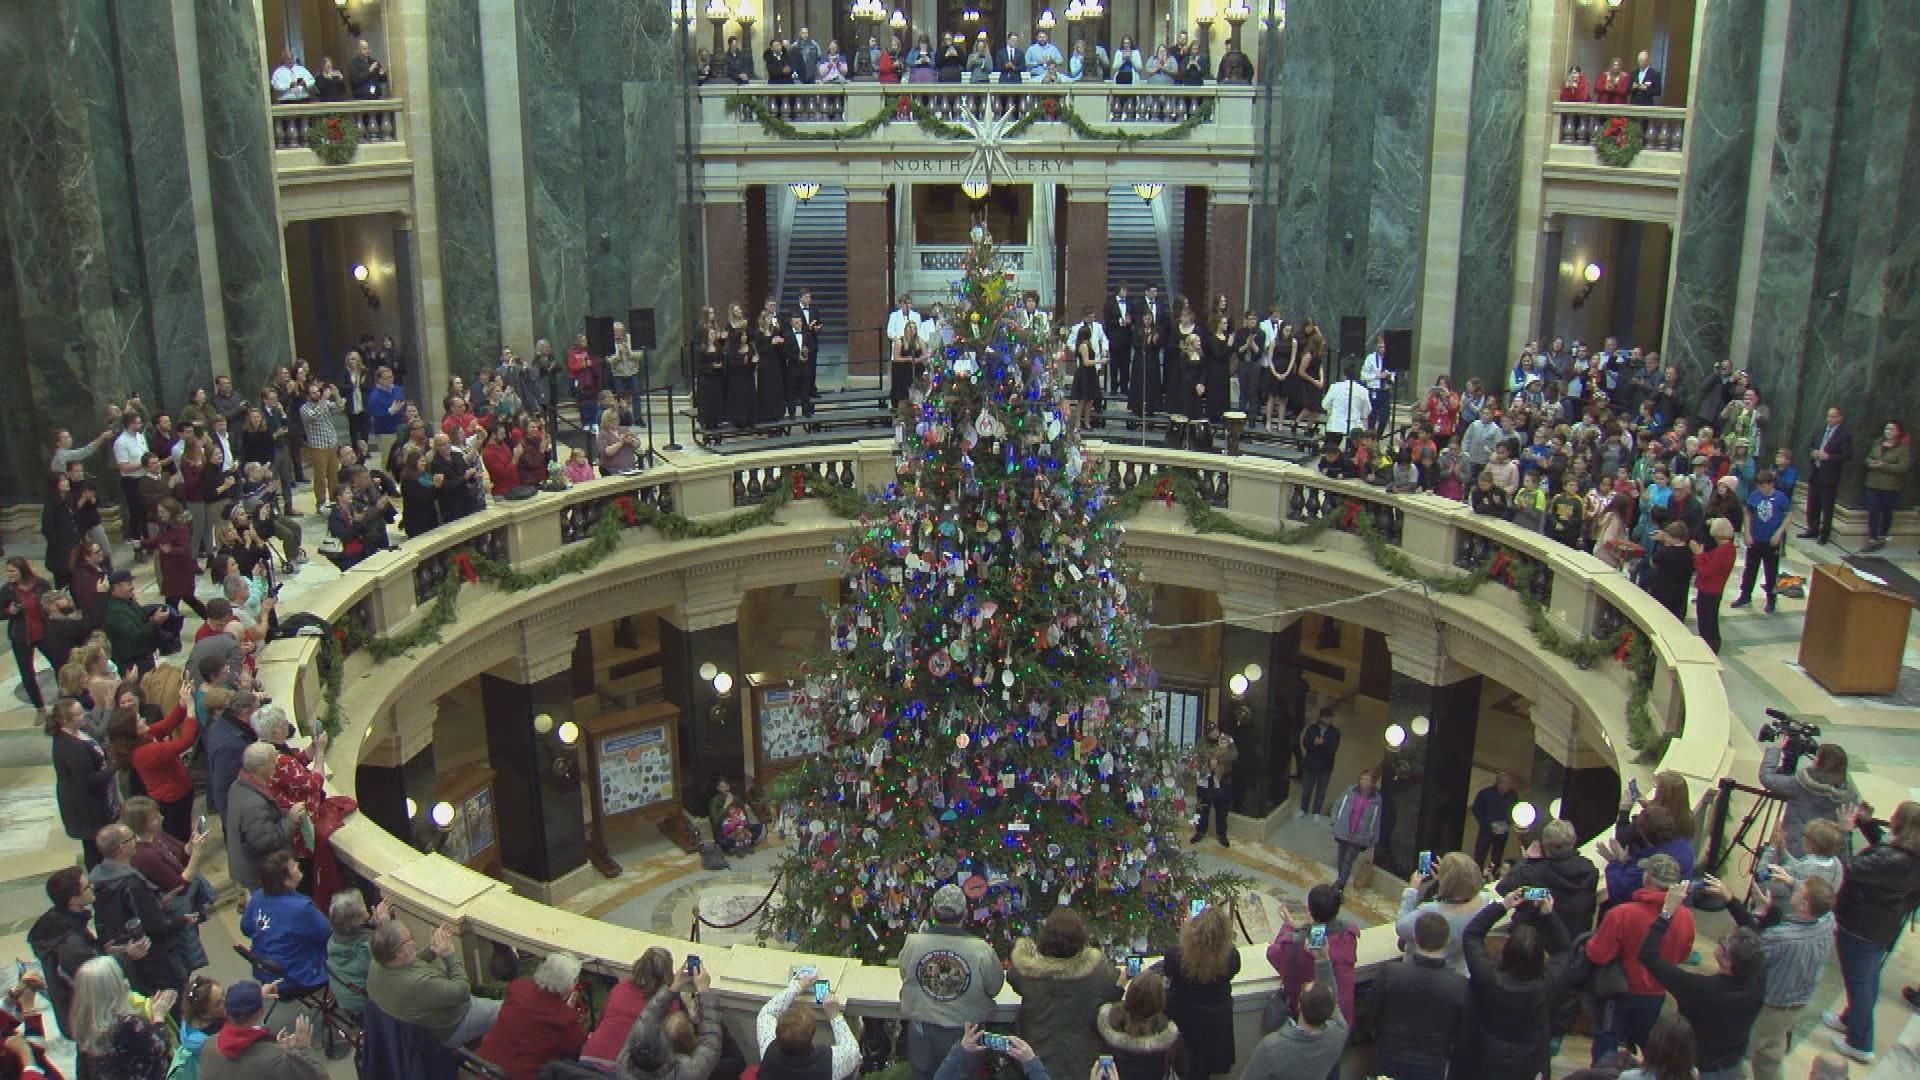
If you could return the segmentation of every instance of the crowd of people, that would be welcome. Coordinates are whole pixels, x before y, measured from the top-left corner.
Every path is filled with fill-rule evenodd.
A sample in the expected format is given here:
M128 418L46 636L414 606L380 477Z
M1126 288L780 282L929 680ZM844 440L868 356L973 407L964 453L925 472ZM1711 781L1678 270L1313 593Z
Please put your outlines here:
M776 34L761 54L759 67L737 37L728 37L725 50L716 56L704 48L697 51L694 77L698 83L725 82L742 85L763 77L771 85L835 85L857 80L884 83L1100 83L1116 85L1158 85L1251 84L1257 75L1251 58L1231 39L1214 64L1207 41L1195 42L1186 30L1145 51L1127 34L1112 47L1083 38L1063 49L1044 28L1033 29L1030 43L1013 31L996 47L988 31L921 33L912 38L894 32L884 43L877 33L843 51L837 41L818 42L804 25L791 40Z
M1863 462L1869 509L1867 552L1884 548L1911 461L1910 437L1900 421L1888 420L1863 452L1839 407L1826 408L1823 423L1798 447L1771 426L1771 411L1749 375L1722 362L1690 388L1659 356L1608 337L1598 351L1559 339L1526 345L1505 386L1491 387L1472 377L1459 389L1443 374L1412 409L1411 422L1390 453L1371 433L1351 424L1344 439L1330 439L1317 467L1326 475L1362 479L1396 492L1424 491L1468 503L1475 512L1507 520L1593 555L1630 575L1684 622L1691 598L1701 638L1718 651L1720 606L1730 584L1738 588L1732 607L1752 604L1757 586L1765 593L1765 611L1774 612L1781 589L1780 559L1793 520L1804 511L1805 525L1792 536L1824 545L1831 543L1836 501L1843 473L1855 459ZM1796 509L1795 494L1804 487L1804 510Z
M373 55L370 42L363 36L355 41L355 51L345 72L336 66L331 55L323 55L320 71L317 75L306 67L290 49L283 49L269 76L269 84L275 103L292 104L380 99L387 96L390 79L383 63Z
M696 376L695 406L699 424L707 430L783 427L813 416L823 319L809 289L801 289L794 304L784 312L770 299L751 323L740 303L729 305L723 322L712 307L702 307L694 338Z
M1563 102L1648 106L1659 105L1663 86L1661 72L1652 62L1649 52L1643 50L1637 55L1634 67L1629 71L1621 57L1614 57L1605 71L1596 78L1588 76L1578 64L1570 66L1559 92L1559 100Z

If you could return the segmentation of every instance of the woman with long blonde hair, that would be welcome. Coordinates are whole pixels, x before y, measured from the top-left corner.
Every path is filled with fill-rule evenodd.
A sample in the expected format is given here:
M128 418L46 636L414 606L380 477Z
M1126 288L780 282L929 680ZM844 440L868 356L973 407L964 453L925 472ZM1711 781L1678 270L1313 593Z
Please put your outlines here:
M1231 984L1241 965L1232 937L1232 924L1226 907L1208 905L1182 927L1177 944L1169 949L1157 968L1167 980L1166 1015L1180 1028L1188 1048L1191 1069L1187 1080L1231 1071L1235 1062Z
M95 1076L141 1078L165 1075L170 1050L165 1021L178 993L172 989L162 989L149 1000L134 995L116 959L103 956L86 961L75 974L72 1001L69 1007L70 1035L77 1044L83 1070Z

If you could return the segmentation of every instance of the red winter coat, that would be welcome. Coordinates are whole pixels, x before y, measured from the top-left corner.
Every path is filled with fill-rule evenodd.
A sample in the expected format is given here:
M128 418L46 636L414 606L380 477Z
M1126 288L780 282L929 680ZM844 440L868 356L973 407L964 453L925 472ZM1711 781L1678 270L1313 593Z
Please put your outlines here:
M1734 545L1731 541L1719 543L1716 547L1694 554L1695 576L1695 585L1699 593L1711 596L1723 594L1734 565L1735 557Z
M184 519L178 519L159 530L156 540L158 554L156 559L162 595L169 600L179 600L193 595L198 566L192 546L191 523Z
M1610 909L1586 945L1587 958L1594 964L1606 964L1617 959L1622 961L1631 993L1645 995L1663 995L1666 989L1639 963L1638 954L1648 929L1659 915L1666 895L1664 888L1644 887L1634 891L1631 899ZM1675 964L1683 963L1692 951L1695 928L1691 911L1683 906L1674 913L1669 930L1661 942L1660 956Z
M177 705L169 715L149 728L149 740L132 751L130 759L148 794L161 803L170 803L191 795L194 787L187 768L180 756L194 745L198 732L197 721L191 710Z
M588 1036L579 1012L564 999L536 985L531 978L521 977L510 982L498 1019L479 1045L478 1056L500 1067L513 1080L534 1080L547 1061L576 1059Z

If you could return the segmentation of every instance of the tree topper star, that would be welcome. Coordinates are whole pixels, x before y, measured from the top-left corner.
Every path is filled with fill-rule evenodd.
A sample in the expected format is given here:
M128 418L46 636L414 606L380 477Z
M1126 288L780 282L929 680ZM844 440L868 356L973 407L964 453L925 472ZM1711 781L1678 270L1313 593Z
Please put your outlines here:
M990 110L987 116L976 115L970 104L962 104L957 123L972 136L974 147L963 176L970 181L978 178L990 183L996 174L1004 176L1009 173L1004 148L1007 132L1014 122L1010 116Z

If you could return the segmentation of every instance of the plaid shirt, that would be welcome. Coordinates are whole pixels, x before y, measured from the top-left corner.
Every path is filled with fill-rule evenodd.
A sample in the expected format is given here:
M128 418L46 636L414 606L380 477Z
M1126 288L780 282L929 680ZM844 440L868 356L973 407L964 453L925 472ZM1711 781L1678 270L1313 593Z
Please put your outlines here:
M307 401L300 406L300 414L308 446L321 449L337 447L341 442L334 418L344 410L340 400L323 398L320 402Z

